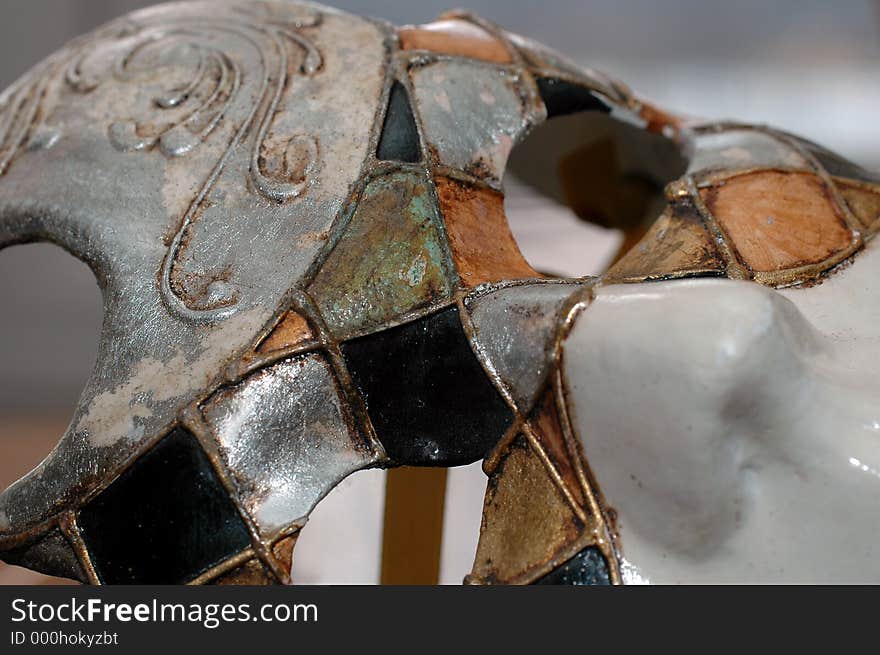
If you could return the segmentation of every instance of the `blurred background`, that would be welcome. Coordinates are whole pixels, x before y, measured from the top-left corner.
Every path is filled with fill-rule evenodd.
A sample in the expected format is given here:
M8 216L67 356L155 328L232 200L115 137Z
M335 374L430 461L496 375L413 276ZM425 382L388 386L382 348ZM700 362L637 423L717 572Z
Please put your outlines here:
M880 169L880 130L875 123L880 102L880 3L876 0L724 0L544 0L470 0L466 7L514 31L552 46L577 61L610 73L653 101L688 114L774 124L819 142L868 167ZM64 429L94 360L101 317L101 297L89 270L54 246L29 244L0 251L0 487L5 487L44 457ZM301 582L374 582L378 580L384 474L373 470L350 477L320 505L296 549L295 574ZM152 3L141 0L1 0L0 5L0 89L33 65L72 37L120 14ZM575 223L562 210L522 202L508 209L512 226L533 266L546 261L559 265L561 247L571 275L597 272L619 241L616 235ZM441 582L458 583L470 567L477 538L485 479L477 465L451 471L447 489L446 524L441 566ZM403 24L429 21L456 0L337 0L333 6ZM35 582L39 577L11 567L1 567L0 582ZM525 217L545 210L540 233L529 231Z

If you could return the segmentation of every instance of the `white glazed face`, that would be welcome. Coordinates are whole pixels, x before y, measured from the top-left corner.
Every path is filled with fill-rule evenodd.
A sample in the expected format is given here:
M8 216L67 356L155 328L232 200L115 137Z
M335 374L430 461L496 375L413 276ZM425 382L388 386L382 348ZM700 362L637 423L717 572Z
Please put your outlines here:
M880 245L874 240L849 268L836 272L818 286L774 291L753 283L706 279L600 287L592 304L580 315L565 345L564 366L571 392L574 416L589 463L608 505L617 511L625 582L680 583L745 582L880 582L880 386L880 301L873 282L880 278Z

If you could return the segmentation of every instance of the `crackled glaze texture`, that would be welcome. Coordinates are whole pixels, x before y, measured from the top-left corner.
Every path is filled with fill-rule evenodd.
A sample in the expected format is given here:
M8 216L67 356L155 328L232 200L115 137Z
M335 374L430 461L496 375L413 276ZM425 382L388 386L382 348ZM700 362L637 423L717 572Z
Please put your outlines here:
M217 0L163 5L130 14L70 43L0 94L0 246L35 240L56 241L93 268L105 296L105 318L97 362L66 433L43 463L0 495L0 555L5 561L92 583L289 583L294 544L315 505L348 474L367 467L453 466L481 460L489 480L470 584L614 584L633 581L876 580L876 513L871 498L879 467L871 451L880 423L876 377L878 303L872 298L880 195L877 176L812 143L767 127L683 120L640 99L621 83L468 13L449 12L430 24L399 28L306 2ZM514 146L524 146L511 165L527 183L568 204L579 217L626 231L626 247L606 274L595 278L555 279L526 262L506 222L503 181Z

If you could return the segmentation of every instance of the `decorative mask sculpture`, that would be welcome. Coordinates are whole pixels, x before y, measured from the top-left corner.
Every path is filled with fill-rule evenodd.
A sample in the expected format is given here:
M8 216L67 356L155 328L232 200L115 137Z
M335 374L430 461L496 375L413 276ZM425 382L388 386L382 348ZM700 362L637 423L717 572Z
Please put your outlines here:
M472 583L608 583L681 580L876 579L879 409L876 369L880 307L871 287L880 269L873 237L880 212L880 178L811 143L766 127L679 119L642 101L621 84L469 14L451 13L426 26L399 28L316 5L282 2L169 4L129 15L75 41L30 71L0 97L0 246L36 240L54 241L90 265L104 293L105 317L97 363L68 430L43 463L0 495L0 558L38 570L94 583L287 582L295 538L319 500L348 474L369 467L460 465L482 460L489 479ZM509 166L532 185L567 202L580 216L625 229L634 245L600 278L559 279L536 271L523 259L506 223L501 183L512 147L523 142ZM578 147L579 129L600 117L618 138L616 148Z

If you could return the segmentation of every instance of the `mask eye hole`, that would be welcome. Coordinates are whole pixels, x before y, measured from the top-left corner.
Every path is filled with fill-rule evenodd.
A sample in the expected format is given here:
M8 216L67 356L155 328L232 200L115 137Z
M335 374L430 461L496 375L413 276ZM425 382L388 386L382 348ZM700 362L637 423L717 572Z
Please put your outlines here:
M511 230L524 256L535 269L553 276L572 277L600 274L643 236L665 205L663 190L666 184L680 177L685 171L687 163L675 143L663 136L651 133L604 111L601 104L585 102L585 89L569 86L552 86L543 93L550 117L513 148L505 174L505 210Z
M87 265L54 244L41 243L13 246L0 251L0 358L3 374L0 380L0 450L4 455L0 463L0 489L4 489L39 464L55 446L70 421L80 392L94 367L103 314L101 294L93 274ZM44 584L63 580L0 563L0 583Z

